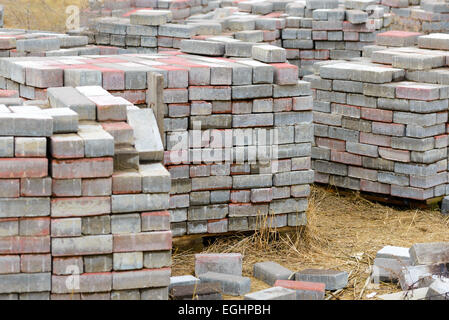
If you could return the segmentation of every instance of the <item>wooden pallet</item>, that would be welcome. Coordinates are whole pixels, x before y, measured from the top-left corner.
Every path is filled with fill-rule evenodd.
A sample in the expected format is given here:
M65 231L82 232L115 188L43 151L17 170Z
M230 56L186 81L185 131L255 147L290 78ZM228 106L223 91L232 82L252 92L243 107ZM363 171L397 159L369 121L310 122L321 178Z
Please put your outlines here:
M199 234L185 235L173 238L173 247L178 250L183 251L187 250L200 251L206 246L211 243L218 238L230 237L238 235L246 235L248 236L254 234L255 231L244 231L240 232L230 232L210 234ZM280 227L282 228L277 228L270 232L281 234L282 233L286 233L295 232L301 227Z
M416 209L422 209L437 208L444 197L445 196L441 196L432 198L424 200L419 200L403 198L388 195L369 192L353 190L334 186L331 186L328 190L331 192L342 195L347 196L351 195L357 192L361 197L370 201L390 205L407 208ZM317 185L324 186L328 186L330 185L316 183Z

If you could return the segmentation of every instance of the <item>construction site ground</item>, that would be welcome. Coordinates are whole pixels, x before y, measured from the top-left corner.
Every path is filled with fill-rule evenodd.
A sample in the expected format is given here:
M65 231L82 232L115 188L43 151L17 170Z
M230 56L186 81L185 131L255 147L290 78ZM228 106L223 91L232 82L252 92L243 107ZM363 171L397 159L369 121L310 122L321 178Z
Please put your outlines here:
M265 261L275 261L293 271L298 271L308 268L318 268L346 270L349 274L348 286L344 289L336 292L326 292L326 299L355 300L378 299L379 295L401 291L398 284L388 283L373 284L367 281L377 251L387 245L409 247L415 243L428 242L449 241L449 217L442 215L438 209L418 209L400 208L372 202L365 199L357 192L342 193L331 187L313 186L307 216L308 222L307 226L293 231L279 233L268 227L249 235L220 236L205 245L174 246L172 276L194 274L194 254L201 252L215 253L238 252L243 255L243 275L251 278L251 292L269 288L267 284L251 276L254 263ZM224 299L242 299L234 297L225 296Z

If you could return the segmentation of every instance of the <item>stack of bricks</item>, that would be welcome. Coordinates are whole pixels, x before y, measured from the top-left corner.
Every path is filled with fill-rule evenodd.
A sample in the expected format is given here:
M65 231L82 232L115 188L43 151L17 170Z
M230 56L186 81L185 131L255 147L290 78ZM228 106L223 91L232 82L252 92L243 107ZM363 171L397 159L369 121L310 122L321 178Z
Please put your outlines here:
M287 49L289 61L299 66L301 76L313 73L313 64L321 60L334 60L360 57L365 45L373 44L377 33L388 28L391 20L389 14L385 14L382 8L376 5L376 1L348 0L344 1L343 5L339 5L338 1L332 0L323 1L319 0L309 0L304 3L292 3L287 5L287 12L286 27L282 32L282 47Z
M314 105L315 145L312 150L316 182L327 183L346 188L409 199L426 200L447 194L447 183L448 175L447 152L448 140L446 124L448 120L448 94L449 86L447 66L448 48L447 37L444 33L418 37L418 47L380 48L371 52L371 58L366 61L342 62L318 65L316 75L308 76L307 80L311 81L315 99ZM398 38L398 34L390 35L393 39L388 40L389 33L379 36L383 42L415 43L416 35L404 34L405 39Z
M33 56L37 57L50 56L68 56L91 55L117 54L126 52L122 49L113 47L108 47L92 45L88 45L88 37L79 35L72 36L63 34L44 32L27 31L15 29L0 29L0 57L18 57Z
M73 86L100 86L109 91L114 95L125 99L133 104L142 105L146 103L147 72L156 70L153 66L159 63L135 56L118 55L116 56L62 57L50 57L30 59L4 59L0 61L2 66L0 78L0 88L19 91L20 97L33 100L43 100L47 99L46 89L50 87ZM81 101L73 101L72 104L82 103L83 99L78 96Z
M96 44L117 46L140 52L151 53L164 50L183 49L181 45L183 39L196 40L189 52L195 54L201 40L207 42L202 45L213 50L208 55L232 57L250 57L251 47L258 43L266 43L287 49L287 60L300 68L300 76L312 73L312 66L316 61L360 57L363 47L374 43L375 37L380 30L388 30L392 17L373 1L349 0L340 5L337 0L309 0L295 2L245 1L231 4L221 3L222 7L212 12L190 16L182 23L174 23L175 17L173 11L143 9L130 13L128 17L99 19L94 35Z
M49 99L47 106L39 107L28 105L7 107L2 105L0 109L2 151L0 177L1 190L0 207L0 298L17 299L167 299L170 274L172 237L170 229L170 217L168 212L170 183L169 173L156 158L150 162L140 162L140 152L152 152L137 145L136 129L152 140L161 139L153 133L158 132L151 109L142 110L110 94L100 87L48 88ZM135 118L144 119L146 126L136 125ZM14 98L1 98L1 102L13 103ZM134 150L129 157L119 150Z
M71 289L65 286L75 266L79 272L79 290L73 290L81 299L167 299L171 259L171 234L169 230L168 195L170 181L168 173L160 163L140 164L138 154L124 161L118 150L124 146L134 150L134 130L127 122L127 109L136 109L99 87L49 88L50 102L54 102L54 107L61 107L70 95L69 90L75 90L93 102L93 112L76 110L81 114L92 114L96 123L81 122L78 129L71 133L51 136L53 190L52 209L52 253L53 259L52 298L73 298Z
M33 107L13 106L9 107L0 104L0 299L48 299L51 288L50 222L50 210L51 180L48 169L47 148L47 138L53 134L53 120L48 114L38 108ZM7 102L3 97L0 101Z
M392 13L392 29L399 30L421 32L425 33L446 32L449 30L449 23L448 19L449 13L449 3L443 0L424 0L418 1L396 0L384 0L380 3L385 6L385 9Z
M165 137L165 163L172 176L171 203L172 230L175 235L202 233L219 233L252 230L260 227L262 222L268 220L267 224L273 227L296 226L305 224L305 214L309 185L313 180L313 172L310 168L311 142L313 138L312 125L312 100L309 82L298 81L298 67L286 63L286 50L274 46L267 45L253 47L253 59L238 59L214 58L186 55L174 55L165 62L170 63L164 97L167 109L164 121Z
M172 12L174 20L181 21L192 15L208 12L220 7L221 0L166 0L123 0L119 1L115 0L108 0L106 1L93 1L89 3L89 7L81 11L80 24L83 28L90 28L94 26L96 18L108 17L123 18L129 17L134 12L141 9L151 10L153 9L168 10Z
M177 151L166 153L166 165L181 165L178 169L170 168L173 181L171 204L173 225L176 236L190 231L187 222L191 220L190 233L221 232L254 229L257 214L263 217L270 212L277 214L273 226L301 225L305 223L305 214L309 185L313 180L310 161L312 134L312 99L309 83L298 80L298 68L286 62L286 53L284 49L268 45L259 45L252 48L253 59L245 58L233 59L205 57L174 51L152 55L128 55L96 57L75 57L24 59L5 59L1 61L7 81L18 81L33 84L37 78L39 87L27 86L47 95L45 87L54 84L58 86L83 85L100 85L113 94L141 92L150 105L149 96L154 93L146 76L154 72L163 74L163 103L167 104L164 127L167 134L163 139L167 151L184 144L176 143L176 139L185 139L195 127L196 122L201 122L201 136L216 135L231 139L231 143L222 147L234 149L242 164L231 166L229 162L222 165L212 165L218 153L213 154L210 150L221 146L206 139L203 146L204 159L197 165L192 163L192 169L182 163L172 163L171 156L176 160ZM279 158L267 163L260 163L255 155L257 144L261 145L259 158L275 150ZM76 95L67 93L68 103L74 107L93 105ZM191 206L199 207L191 210L190 216L197 217L190 220L187 208ZM149 89L131 90L117 90L136 87ZM216 209L210 213L205 210L209 206ZM265 128L265 141L258 137L259 131L263 138ZM196 200L189 197L192 191ZM272 145L278 148L265 148ZM208 220L211 226L208 232Z

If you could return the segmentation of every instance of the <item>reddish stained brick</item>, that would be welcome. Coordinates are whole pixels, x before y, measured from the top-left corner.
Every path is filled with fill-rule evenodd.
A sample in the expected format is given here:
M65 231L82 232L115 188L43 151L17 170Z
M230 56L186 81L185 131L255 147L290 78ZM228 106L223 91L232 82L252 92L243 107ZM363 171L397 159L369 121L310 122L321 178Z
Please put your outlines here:
M360 143L375 145L379 146L390 147L391 145L391 137L387 136L374 134L370 133L360 132Z
M360 156L345 152L340 152L335 150L331 150L331 161L347 164L355 165L357 166L361 166L362 164L362 157Z
M391 186L386 184L361 179L360 182L360 190L364 191L377 193L384 194L390 194L391 190Z
M324 292L325 290L325 285L324 283L314 282L298 281L288 280L276 280L274 286L286 288L294 290L298 290L315 291Z
M274 80L276 84L285 85L290 84L294 84L298 81L299 73L299 68L295 65L294 65L287 63L274 63L270 65L274 67Z
M48 159L44 158L0 158L0 178L39 178L44 177L48 175Z
M0 98L18 98L19 96L19 92L16 90L0 90Z
M0 254L9 254L32 253L50 253L50 236L43 236L33 237L25 236L27 237L19 236L13 236L11 237L0 237Z
M361 111L361 118L364 119L375 121L384 122L392 122L393 120L393 112L389 110L376 109L370 108L363 108L362 106Z
M122 70L107 69L103 69L102 72L102 85L105 90L124 90L125 88L125 72Z
M316 141L317 146L322 147L328 148L337 151L345 151L346 149L346 142L343 140L339 140L327 138L318 137L317 136Z
M401 162L410 162L410 151L406 150L401 150L389 148L385 148L379 147L378 152L379 150L379 155L383 158L389 160Z
M146 251L150 251L171 250L172 246L172 235L171 231L159 231L155 232L144 233L134 234L113 234L113 252L123 252Z
M439 99L439 88L435 88L428 85L422 85L410 83L406 85L396 85L396 97L399 98L419 100L423 100L426 101Z
M52 178L59 179L89 178L104 177L108 177L112 176L113 170L113 158L109 157L105 157L103 158L77 159L75 160L52 160Z

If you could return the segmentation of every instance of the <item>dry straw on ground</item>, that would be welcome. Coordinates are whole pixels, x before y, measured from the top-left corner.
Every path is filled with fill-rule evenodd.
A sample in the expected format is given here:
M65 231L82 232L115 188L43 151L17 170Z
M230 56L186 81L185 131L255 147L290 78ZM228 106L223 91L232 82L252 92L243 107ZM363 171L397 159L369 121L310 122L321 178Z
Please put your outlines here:
M348 195L339 195L338 191L323 187L313 186L309 209L307 213L308 225L291 233L284 233L274 237L275 233L266 228L249 236L240 235L216 239L212 244L205 248L203 252L241 252L244 256L243 276L252 276L252 267L254 263L264 261L275 261L295 272L307 268L328 268L344 270L350 274L348 287L341 291L327 295L327 299L366 299L366 295L375 292L374 300L380 294L396 292L400 290L398 285L382 283L379 287L373 287L367 280L376 252L386 245L410 247L413 243L439 241L449 241L449 220L436 210L408 210L386 206L368 201L355 192ZM175 249L173 260L173 275L194 274L194 250L180 251ZM270 286L252 277L252 291L261 290Z
M10 28L14 28L34 30L40 30L60 32L66 32L66 20L68 16L66 13L66 8L70 5L77 5L81 10L88 7L88 0L0 0L0 4L4 5L4 19L5 27Z

